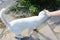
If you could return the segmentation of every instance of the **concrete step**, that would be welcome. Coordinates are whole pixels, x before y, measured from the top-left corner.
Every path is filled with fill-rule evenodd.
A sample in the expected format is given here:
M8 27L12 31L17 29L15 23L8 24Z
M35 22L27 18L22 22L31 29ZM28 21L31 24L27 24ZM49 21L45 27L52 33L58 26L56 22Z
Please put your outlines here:
M39 33L40 37L38 37L42 40L42 39L45 40L57 40L57 38L53 32L48 25L43 28L39 30Z
M44 27L40 26L40 30L37 30L40 32L36 33L37 32L33 33L33 35L32 36L37 39L44 40L57 40L57 38L55 34L47 24L45 24ZM41 27L42 27L42 28L41 29Z

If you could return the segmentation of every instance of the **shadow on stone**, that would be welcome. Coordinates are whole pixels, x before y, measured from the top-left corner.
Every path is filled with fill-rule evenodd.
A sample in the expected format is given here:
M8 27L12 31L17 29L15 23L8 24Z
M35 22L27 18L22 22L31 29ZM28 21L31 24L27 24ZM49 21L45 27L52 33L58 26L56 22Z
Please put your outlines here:
M31 36L29 37L25 37L20 40L36 40Z
M20 38L14 37L18 40L37 40L35 39L31 36L30 37L26 37Z
M36 29L33 30L38 33L40 35L45 39L48 40L53 40L42 33L40 32Z

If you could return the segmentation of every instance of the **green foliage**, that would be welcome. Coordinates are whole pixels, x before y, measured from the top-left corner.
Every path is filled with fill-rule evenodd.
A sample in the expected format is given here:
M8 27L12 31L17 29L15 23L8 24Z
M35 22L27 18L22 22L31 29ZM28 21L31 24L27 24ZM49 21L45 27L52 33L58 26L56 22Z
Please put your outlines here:
M40 11L44 9L49 9L47 10L53 11L57 9L57 8L60 4L60 0L17 0L17 3L19 3L15 6L11 8L11 11L14 11L19 12L21 7L24 7L22 8L26 7L28 11L29 10L32 14L35 14L36 12L36 14ZM20 5L20 6L19 7L19 5Z
M59 2L60 2L60 0L55 0Z
M32 6L29 7L30 12L33 13L37 11L37 8L32 5Z
M14 6L10 8L10 11L14 11L19 12L20 9L18 7Z
M60 0L56 0L56 3L59 4L60 4Z
M29 0L17 0L18 4L22 6L29 6L30 5Z

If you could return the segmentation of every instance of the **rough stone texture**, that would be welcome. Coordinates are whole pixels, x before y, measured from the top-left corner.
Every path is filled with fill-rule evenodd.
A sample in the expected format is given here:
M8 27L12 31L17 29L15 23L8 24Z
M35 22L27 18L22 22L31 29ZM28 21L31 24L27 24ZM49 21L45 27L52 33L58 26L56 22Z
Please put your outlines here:
M60 17L52 17L49 21L48 19L48 23L50 27L53 31L55 34L57 38L57 40L60 40Z
M1 19L0 20L0 28L5 28L6 27L4 23L3 23Z
M38 27L37 29L39 31L39 33L35 33L33 35L36 38L41 40L57 40L57 38L54 32L53 32L53 30L51 30L51 28L49 27L49 25L47 25L47 23L44 23ZM40 29L39 28L40 28ZM39 29L39 30L38 29Z
M17 40L14 38L14 34L11 31L7 30L7 32L4 32L2 33L3 29L0 29L0 40ZM6 31L6 30L5 30ZM2 34L1 33L2 33Z
M39 30L40 34L40 39L47 40L57 40L57 39L55 35L52 30L51 30L49 26L47 26L43 27L43 28Z

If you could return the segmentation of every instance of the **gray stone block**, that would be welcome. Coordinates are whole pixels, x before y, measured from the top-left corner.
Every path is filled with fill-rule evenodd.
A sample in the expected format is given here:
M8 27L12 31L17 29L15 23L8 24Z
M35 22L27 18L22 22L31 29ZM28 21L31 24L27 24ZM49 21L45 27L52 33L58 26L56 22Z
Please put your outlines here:
M40 37L39 36L40 40L57 40L56 36L55 35L48 25L39 30L39 33L37 33L41 36Z

